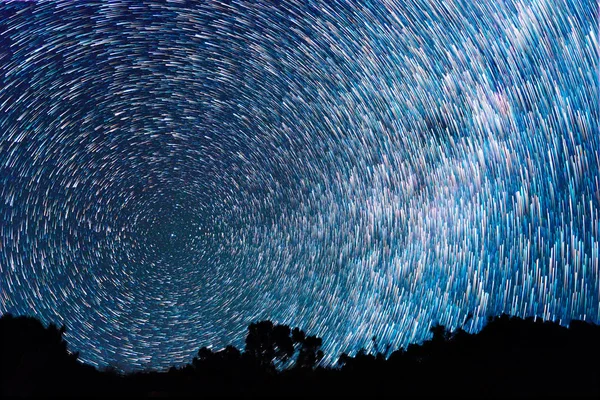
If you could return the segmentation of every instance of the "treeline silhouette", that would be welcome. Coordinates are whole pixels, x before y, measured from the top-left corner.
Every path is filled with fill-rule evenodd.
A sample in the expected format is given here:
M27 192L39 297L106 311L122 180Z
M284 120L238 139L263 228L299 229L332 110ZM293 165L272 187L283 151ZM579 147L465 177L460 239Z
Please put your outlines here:
M1 359L1 388L3 396L150 396L189 395L298 396L366 396L389 395L397 396L494 397L521 396L600 396L600 326L573 319L568 328L555 323L532 318L523 319L506 315L488 319L487 325L477 334L469 334L461 328L451 332L441 325L432 326L432 339L391 352L389 344L382 349L374 336L373 341L374 354L361 349L355 356L342 354L336 367L318 366L323 357L322 340L299 329L264 321L249 324L244 351L230 346L216 352L204 346L190 364L165 371L123 373L111 368L100 370L77 361L78 354L69 352L63 336L65 329L52 325L45 327L36 318L6 314L0 317Z

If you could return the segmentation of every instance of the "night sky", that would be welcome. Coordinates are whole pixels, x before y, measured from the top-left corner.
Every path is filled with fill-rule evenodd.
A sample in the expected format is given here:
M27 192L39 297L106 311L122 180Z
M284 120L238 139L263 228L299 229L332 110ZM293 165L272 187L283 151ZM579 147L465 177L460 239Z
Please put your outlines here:
M349 0L146 2L135 1L2 3L0 10L0 313L26 314L67 326L66 340L85 362L128 369L164 368L189 362L201 346L242 345L248 323L267 318L323 337L327 363L334 363L341 352L369 346L372 335L395 348L424 340L435 322L457 329L471 312L466 330L478 331L492 315L536 316L566 324L573 318L600 323L600 143L598 5L594 0Z

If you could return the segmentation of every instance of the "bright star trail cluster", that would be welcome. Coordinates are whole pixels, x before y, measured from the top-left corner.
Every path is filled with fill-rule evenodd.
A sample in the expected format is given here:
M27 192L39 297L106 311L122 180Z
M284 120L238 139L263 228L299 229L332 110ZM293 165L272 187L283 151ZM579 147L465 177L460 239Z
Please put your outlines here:
M242 345L249 322L270 318L323 337L328 362L333 363L342 351L352 352L369 345L372 336L396 348L428 338L430 325L439 322L455 330L473 313L465 328L476 332L494 314L532 315L565 323L574 318L600 323L600 148L598 86L598 4L591 0L394 0L200 1L142 2L133 0L96 2L3 2L0 10L0 312L35 315L45 322L65 323L69 346L94 366L112 364L126 369L161 368L187 363L202 345Z

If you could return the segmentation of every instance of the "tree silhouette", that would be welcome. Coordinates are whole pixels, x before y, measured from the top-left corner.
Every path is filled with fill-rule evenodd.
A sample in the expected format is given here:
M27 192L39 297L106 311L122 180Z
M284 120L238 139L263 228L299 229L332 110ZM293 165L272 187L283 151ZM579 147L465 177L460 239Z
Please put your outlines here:
M297 353L293 367L299 369L314 369L324 356L322 349L322 339L313 335L306 335L306 333L297 327L292 330L286 325L274 324L270 321L263 321L250 324L246 341L245 356L253 360L263 368L270 369L290 363L296 353Z
M73 367L79 353L69 353L62 335L67 331L63 325L60 329L54 323L45 328L40 321L32 317L14 317L10 314L5 314L0 319L0 331L2 335L0 353L2 381L2 393L9 395L22 395L35 394L41 391L52 393L64 376L66 370Z
M314 397L329 393L358 396L397 395L444 396L451 397L467 395L478 396L582 395L598 397L600 392L598 360L600 356L600 326L572 320L569 328L534 318L523 319L504 315L490 318L487 325L477 334L469 334L461 328L452 333L439 324L431 327L432 339L394 351L388 358L389 345L381 348L373 336L372 354L362 349L353 357L343 353L338 361L342 368L317 367L323 356L321 339L307 334L299 329L264 321L250 324L244 354L231 345L215 352L206 346L200 349L190 365L169 368L168 372L146 371L118 374L77 363L75 355L68 352L63 336L65 329L51 324L47 328L34 318L5 316L0 317L0 361L2 371L0 391L2 395L41 395L52 396L73 395L132 396L195 395L240 395L265 396L288 394L291 387L298 396Z
M291 336L291 331L288 325L275 325L270 321L263 321L255 323L251 323L248 328L248 334L246 338L245 355L255 362L261 367L267 369L273 369L275 360L281 363L286 362L294 353L294 343Z
M322 339L318 337L314 336L305 336L303 331L302 334L303 338L297 342L301 343L300 344L300 348L298 356L295 365L296 368L307 369L313 369L323 357L325 355L321 349L322 343ZM299 336L295 337L299 339Z

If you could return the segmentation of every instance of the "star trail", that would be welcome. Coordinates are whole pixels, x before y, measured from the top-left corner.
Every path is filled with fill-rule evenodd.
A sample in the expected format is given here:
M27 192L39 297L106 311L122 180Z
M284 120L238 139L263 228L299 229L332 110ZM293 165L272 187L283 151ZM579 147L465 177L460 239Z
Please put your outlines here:
M465 328L476 332L489 317L503 313L567 322L574 318L600 323L600 175L598 3L591 0L397 0L195 1L145 2L120 0L99 2L3 2L0 6L0 313L28 314L67 326L66 340L84 361L100 366L111 364L127 369L164 368L189 362L201 346L242 345L248 323L267 318L323 337L327 363L334 363L342 351L353 353L376 338L396 348L428 338L432 323L457 328L473 313Z

